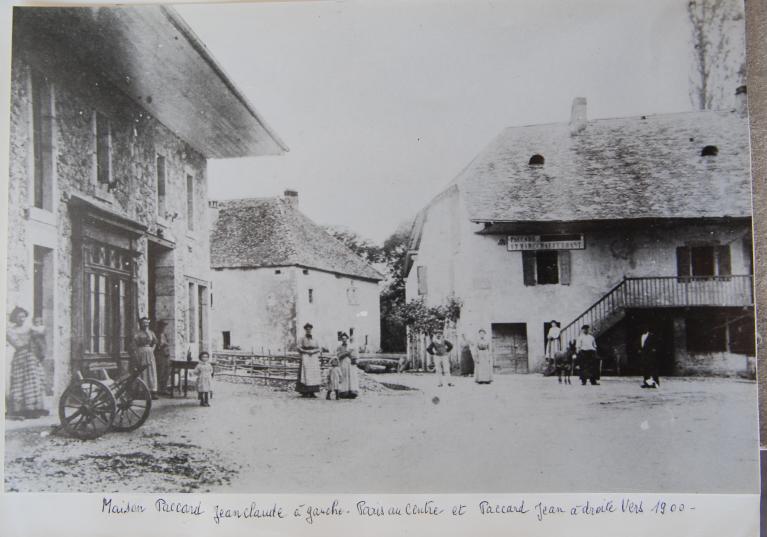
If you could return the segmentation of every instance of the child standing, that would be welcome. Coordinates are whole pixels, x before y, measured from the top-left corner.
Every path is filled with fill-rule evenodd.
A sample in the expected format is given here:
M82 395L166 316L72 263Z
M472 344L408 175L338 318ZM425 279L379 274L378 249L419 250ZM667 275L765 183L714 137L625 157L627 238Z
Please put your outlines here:
M331 400L331 393L335 393L335 399L338 400L338 397L341 380L341 370L338 358L336 357L332 357L329 362L330 366L328 379L328 383L326 399Z
M213 371L213 367L209 362L209 353L202 351L199 356L199 362L194 371L197 375L197 386L198 396L200 400L200 406L210 406L209 401L212 395Z

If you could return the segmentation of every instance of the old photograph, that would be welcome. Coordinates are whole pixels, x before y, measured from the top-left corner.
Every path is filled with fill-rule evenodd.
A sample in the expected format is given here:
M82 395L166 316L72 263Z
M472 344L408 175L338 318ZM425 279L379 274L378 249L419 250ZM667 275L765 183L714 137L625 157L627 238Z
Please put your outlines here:
M742 0L591 0L382 2L374 1L53 7L13 8L7 234L4 492L200 492L279 493L638 492L756 494L759 490L753 236L744 7Z

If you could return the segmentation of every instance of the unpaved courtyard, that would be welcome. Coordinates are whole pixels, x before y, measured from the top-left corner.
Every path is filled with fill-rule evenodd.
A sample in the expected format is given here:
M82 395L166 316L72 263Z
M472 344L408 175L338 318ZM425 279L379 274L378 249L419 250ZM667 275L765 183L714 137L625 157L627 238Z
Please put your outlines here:
M661 390L641 390L636 378L604 378L601 386L559 385L555 379L536 375L498 376L492 385L476 385L471 379L455 377L455 387L436 388L433 374L391 374L372 377L391 386L387 388L370 381L357 401L304 400L287 390L218 381L211 408L200 408L194 398L160 401L143 427L131 433L110 433L97 440L84 442L47 434L51 427L26 425L6 431L5 490L75 492L217 491L222 492L513 492L644 491L728 493L755 493L758 488L756 383L733 379L684 378L664 379Z

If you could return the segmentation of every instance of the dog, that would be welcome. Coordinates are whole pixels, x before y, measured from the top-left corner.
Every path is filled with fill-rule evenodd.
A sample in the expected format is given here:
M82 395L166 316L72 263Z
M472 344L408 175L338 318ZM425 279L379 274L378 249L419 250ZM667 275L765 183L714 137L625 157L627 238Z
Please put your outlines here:
M576 344L575 340L572 340L564 351L559 351L554 353L554 360L555 368L558 378L559 384L563 383L563 377L565 384L571 384L571 376L573 371L576 352Z

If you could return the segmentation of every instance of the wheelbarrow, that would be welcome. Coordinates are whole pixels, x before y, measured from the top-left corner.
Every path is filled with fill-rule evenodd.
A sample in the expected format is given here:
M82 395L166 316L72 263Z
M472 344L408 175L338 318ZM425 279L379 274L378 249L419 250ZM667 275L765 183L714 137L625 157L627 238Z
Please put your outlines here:
M59 412L60 424L56 431L81 439L95 439L110 431L126 432L134 430L141 426L149 416L152 402L151 392L140 376L147 366L143 366L115 379L111 379L105 369L99 369L91 372L101 378L84 377L78 370L59 400Z

